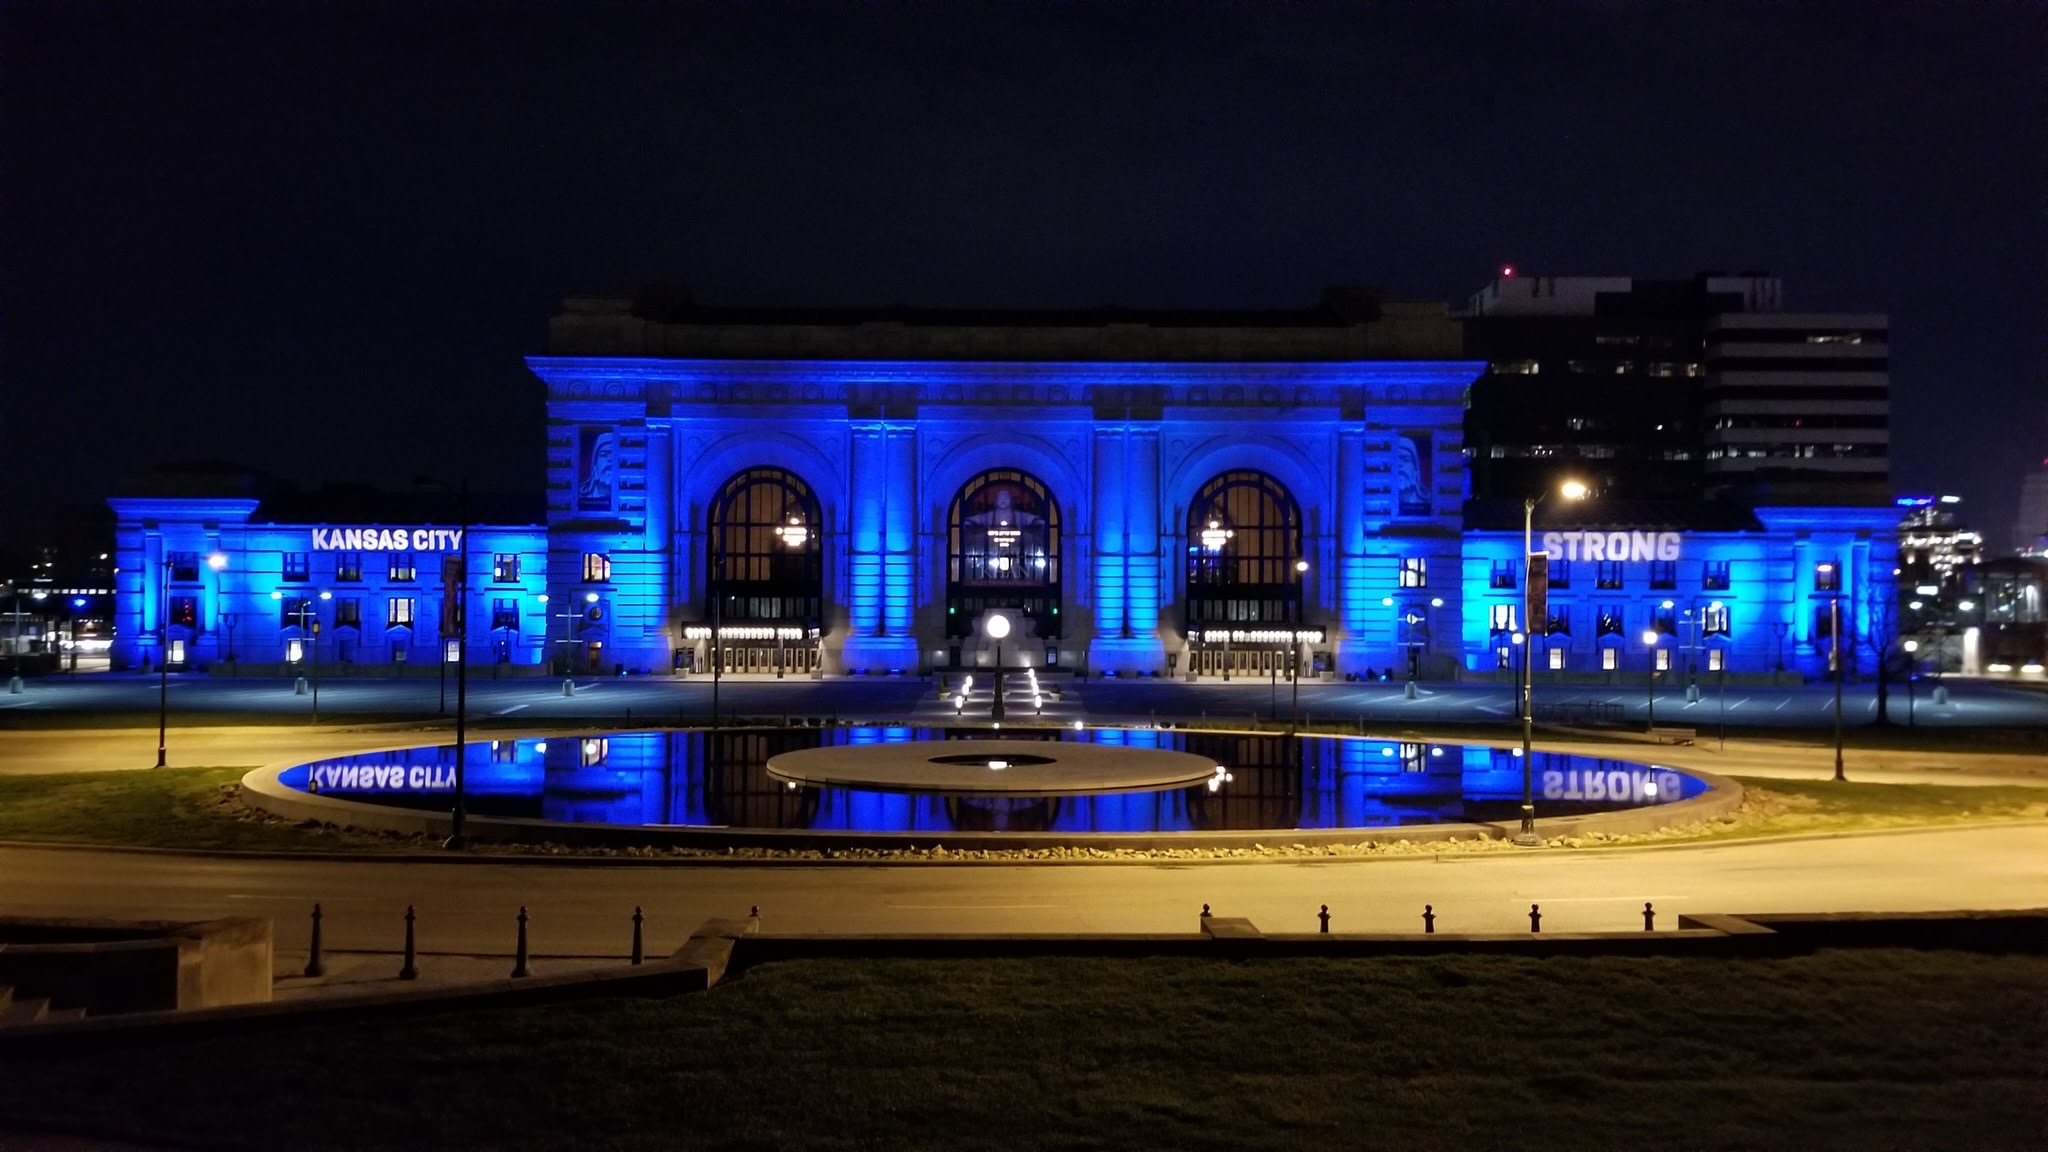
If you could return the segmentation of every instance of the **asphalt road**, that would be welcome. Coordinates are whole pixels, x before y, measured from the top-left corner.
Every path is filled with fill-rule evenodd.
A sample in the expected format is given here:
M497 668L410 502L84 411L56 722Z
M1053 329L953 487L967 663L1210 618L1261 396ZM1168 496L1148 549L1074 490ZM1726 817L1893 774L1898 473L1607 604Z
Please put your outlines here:
M554 678L491 679L480 675L468 688L470 716L542 724L592 718L677 722L706 719L711 713L711 682L654 677L581 679L572 698ZM1177 716L1285 718L1296 704L1289 684L1260 681L1190 685L1173 681L1094 680L1067 684L1067 696L1047 713L1105 721ZM1510 723L1514 704L1510 685L1444 682L1421 685L1416 699L1407 699L1401 683L1302 683L1298 707L1312 719L1398 723ZM920 709L940 715L936 682L909 678L837 678L824 680L728 680L720 686L720 713L727 715L897 716ZM1654 704L1658 723L1702 728L1828 728L1834 723L1834 694L1831 685L1702 687L1701 700L1689 702L1683 687L1660 684ZM50 713L116 713L154 720L160 699L155 677L110 673L30 680L21 695L0 694L0 724L18 728ZM1951 678L1948 704L1936 707L1925 681L1911 699L1896 685L1888 709L1894 723L1930 726L2048 726L2048 692ZM296 695L289 679L237 679L196 676L171 677L167 697L173 724L227 714L312 718L312 695ZM453 715L456 693L452 682L443 696L437 679L326 680L318 692L321 718ZM1625 722L1643 723L1650 695L1643 687L1535 686L1538 715L1551 708L1602 708ZM1869 724L1877 715L1874 686L1852 684L1844 692L1843 719L1848 727ZM986 713L986 675L977 679L978 709Z
M1335 931L1417 931L1423 904L1434 904L1440 932L1526 930L1529 903L1542 904L1546 932L1635 929L1643 902L1654 901L1667 928L1682 911L1889 911L2033 907L2048 902L2048 821L1998 827L1706 846L1590 851L1532 850L1446 857L1303 862L1207 862L1171 865L631 867L216 858L78 850L0 848L0 913L156 919L245 914L273 916L280 950L301 949L310 905L323 903L327 944L338 950L398 948L407 903L418 906L421 950L470 954L510 953L517 908L528 907L535 953L614 954L626 949L634 905L646 907L649 950L671 950L703 919L762 909L764 930L780 933L955 932L1192 932L1203 902L1222 915L1246 915L1267 931L1314 931L1317 905L1330 904Z

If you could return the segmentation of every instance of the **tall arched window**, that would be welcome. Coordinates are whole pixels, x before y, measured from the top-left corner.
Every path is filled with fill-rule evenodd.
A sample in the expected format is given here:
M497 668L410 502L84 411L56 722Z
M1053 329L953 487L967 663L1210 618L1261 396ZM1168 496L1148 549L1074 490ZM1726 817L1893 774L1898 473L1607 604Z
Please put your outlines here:
M1187 622L1190 627L1290 627L1300 622L1301 578L1300 510L1290 493L1272 477L1254 470L1221 473L1202 486L1190 506L1187 536Z
M1057 503L1039 479L1015 469L994 469L970 478L953 500L949 517L947 620L949 636L970 636L975 619L988 608L1015 608L1034 623L1037 637L1052 637L1060 635L1061 526Z
M738 473L721 488L710 512L707 597L717 598L723 621L774 621L814 628L822 614L823 576L821 553L821 514L813 491L795 474L776 468L756 468Z

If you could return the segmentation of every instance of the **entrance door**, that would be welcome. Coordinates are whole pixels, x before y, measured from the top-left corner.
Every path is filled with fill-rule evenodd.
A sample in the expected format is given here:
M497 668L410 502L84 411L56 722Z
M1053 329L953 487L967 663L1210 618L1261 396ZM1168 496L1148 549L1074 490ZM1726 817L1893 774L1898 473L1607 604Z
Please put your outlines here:
M597 640L585 641L584 648L584 663L587 672L593 674L603 674L606 670L604 666L603 642Z

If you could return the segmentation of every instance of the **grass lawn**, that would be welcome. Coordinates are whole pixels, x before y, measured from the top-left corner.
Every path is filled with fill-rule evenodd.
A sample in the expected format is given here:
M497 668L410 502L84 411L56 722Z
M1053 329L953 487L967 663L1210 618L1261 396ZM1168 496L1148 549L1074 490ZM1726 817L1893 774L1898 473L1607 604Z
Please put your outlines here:
M239 804L233 793L246 768L193 767L138 771L0 776L0 840L26 840L199 849L276 849L329 850L403 846L402 842L385 838L294 826L264 818Z
M1961 786L1814 781L1735 777L1745 788L1744 805L1734 823L1708 825L1692 839L1715 839L1924 826L2048 816L2048 788L2021 786Z
M1773 960L1440 958L1225 961L1188 958L783 962L759 967L705 995L506 1010L0 1060L0 1124L203 1148L779 1149L1338 1148L2039 1149L2048 1115L2048 958L1870 949Z

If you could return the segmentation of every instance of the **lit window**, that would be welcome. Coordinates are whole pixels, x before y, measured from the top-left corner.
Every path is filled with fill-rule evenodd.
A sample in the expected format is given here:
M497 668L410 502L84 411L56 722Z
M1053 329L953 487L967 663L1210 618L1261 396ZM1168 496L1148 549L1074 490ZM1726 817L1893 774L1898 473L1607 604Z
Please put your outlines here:
M1830 563L1822 563L1815 566L1814 587L1816 591L1839 591L1839 569L1837 565Z
M415 620L416 600L411 597L393 597L387 603L387 627L411 627Z
M517 554L495 554L493 562L493 580L500 583L515 582L519 579L519 558Z
M1601 651L1602 657L1602 669L1606 671L1614 671L1618 666L1618 649L1611 647L1603 647Z
M413 552L397 552L390 554L388 565L388 580L395 582L409 582L416 579L416 570Z
M1495 632L1512 632L1517 630L1517 606L1512 604L1493 604L1491 608L1491 630Z
M336 552L336 581L347 583L361 582L362 577L362 561L360 552Z
M582 570L582 578L584 582L609 582L611 564L608 553L584 553L583 557Z
M1658 648L1655 653L1655 666L1658 671L1669 671L1671 664L1671 650L1664 648Z
M1725 665L1725 653L1723 649L1711 647L1708 651L1708 671L1722 671Z
M1566 650L1562 647L1553 646L1548 651L1548 666L1550 670L1556 671L1563 670L1565 666Z
M1703 611L1703 631L1709 635L1726 635L1730 630L1730 614L1726 605L1716 602L1707 606Z
M1427 587L1426 558L1418 557L1402 558L1400 573L1400 587L1407 588Z

